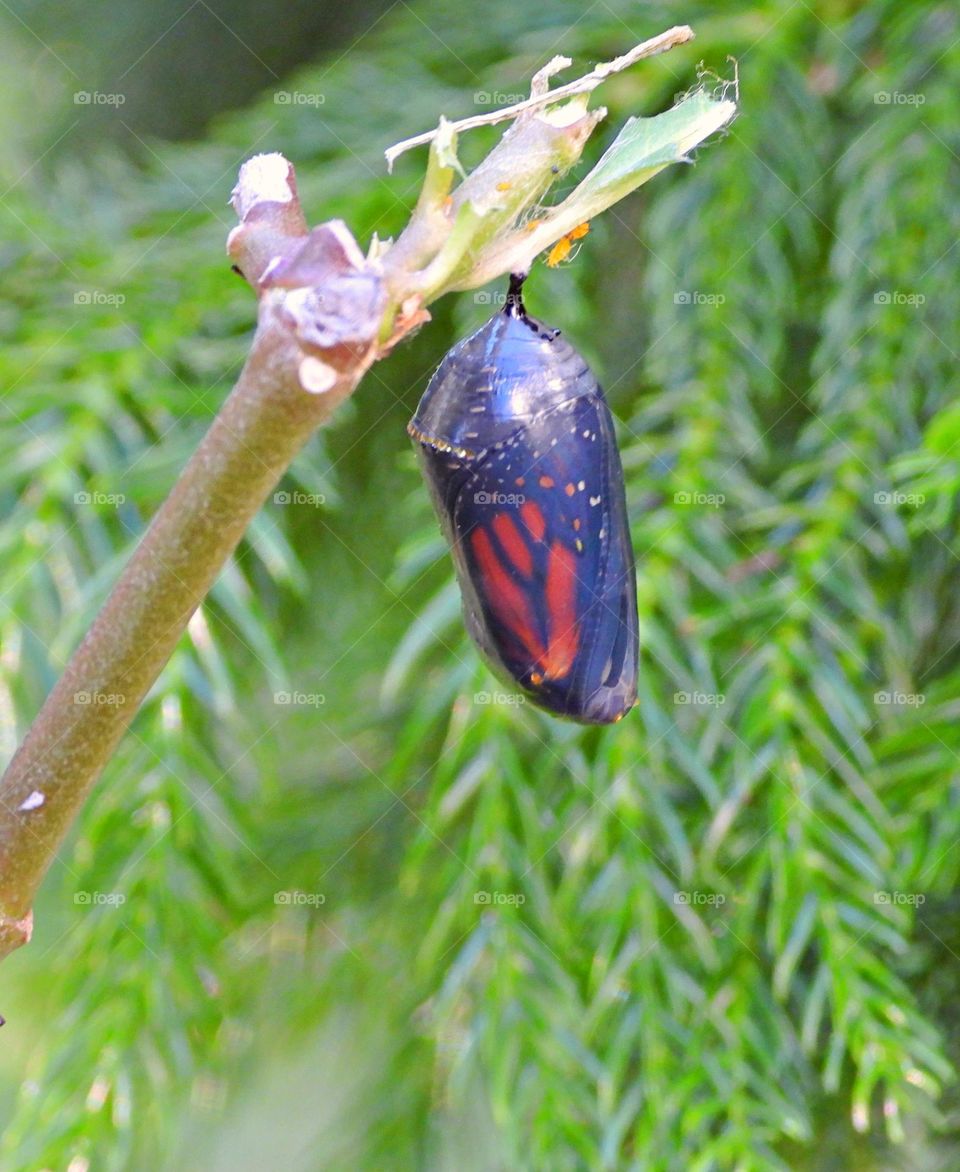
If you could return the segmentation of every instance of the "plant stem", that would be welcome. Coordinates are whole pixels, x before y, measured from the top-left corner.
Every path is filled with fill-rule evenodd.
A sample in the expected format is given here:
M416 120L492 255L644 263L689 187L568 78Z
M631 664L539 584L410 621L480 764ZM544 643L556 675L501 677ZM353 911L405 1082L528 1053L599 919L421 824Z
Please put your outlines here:
M170 656L189 619L240 540L249 523L300 448L357 383L366 366L357 363L325 394L308 394L296 381L296 367L282 351L286 340L271 331L260 331L236 386L139 545L88 634L78 648L10 764L3 785L0 824L0 958L30 938L32 898L73 819L133 715Z
M515 119L522 114L540 109L571 97L592 91L611 75L622 71L641 59L663 53L694 38L693 30L688 26L676 26L636 46L626 54L598 66L588 74L573 82L550 91L545 86L535 87L538 91L519 103L446 124L453 133ZM438 128L407 139L388 148L385 152L389 170L398 156L416 146L431 142L442 130ZM571 59L557 56L538 76L543 78L570 65Z

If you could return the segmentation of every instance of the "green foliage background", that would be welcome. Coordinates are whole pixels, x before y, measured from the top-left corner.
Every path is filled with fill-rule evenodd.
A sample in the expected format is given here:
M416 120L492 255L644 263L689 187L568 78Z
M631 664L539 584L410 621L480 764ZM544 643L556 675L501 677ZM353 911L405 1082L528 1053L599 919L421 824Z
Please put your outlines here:
M1 205L0 410L0 735L7 758L230 385L248 345L255 305L223 257L236 165L254 150L281 149L295 162L310 219L343 216L362 240L396 233L415 197L422 157L410 154L386 177L381 151L394 140L523 90L531 71L557 51L585 67L679 21L693 24L699 40L606 86L610 118L589 152L594 158L628 112L656 113L695 83L697 62L728 76L727 53L739 58L742 114L727 135L596 222L572 264L530 279L530 309L566 330L596 368L619 418L640 577L641 707L613 730L581 730L504 699L464 638L451 573L403 429L439 356L490 310L474 295L439 304L434 322L372 373L338 421L299 458L281 490L324 495L324 504L268 505L198 616L103 779L42 892L33 944L4 963L0 1087L5 1169L88 1169L951 1169L960 1166L957 1101L960 628L957 580L960 425L956 378L960 13L943 3L600 4L485 5L483 14L432 0L395 8L349 52L283 81L284 90L324 95L322 106L260 102L192 145L145 144L136 164L111 151L38 154L14 113ZM463 145L468 162L493 140L483 132ZM277 702L284 691L324 698L308 705ZM122 495L122 503L82 503L82 494ZM324 902L276 902L299 891Z

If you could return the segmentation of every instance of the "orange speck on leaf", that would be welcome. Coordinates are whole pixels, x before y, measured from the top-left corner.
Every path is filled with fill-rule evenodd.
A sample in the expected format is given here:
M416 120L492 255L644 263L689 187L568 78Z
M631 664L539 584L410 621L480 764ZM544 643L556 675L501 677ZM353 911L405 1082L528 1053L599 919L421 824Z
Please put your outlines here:
M555 267L567 258L571 250L571 244L567 237L563 237L554 244L547 257L546 261L547 267Z
M590 230L588 222L583 222L567 233L556 242L548 254L546 262L549 267L555 267L569 257L574 242L586 236Z

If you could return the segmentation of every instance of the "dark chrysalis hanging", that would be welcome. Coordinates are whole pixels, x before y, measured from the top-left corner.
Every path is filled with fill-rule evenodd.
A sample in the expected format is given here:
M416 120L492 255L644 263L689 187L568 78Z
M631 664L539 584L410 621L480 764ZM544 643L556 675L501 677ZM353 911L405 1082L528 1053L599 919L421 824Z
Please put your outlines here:
M527 314L521 300L522 277L513 276L504 309L447 354L432 379L407 430L418 445L423 472L453 556L468 632L496 672L516 683L538 706L584 723L610 723L621 719L636 702L638 639L635 570L627 520L623 476L612 420L601 389L581 356L560 334Z

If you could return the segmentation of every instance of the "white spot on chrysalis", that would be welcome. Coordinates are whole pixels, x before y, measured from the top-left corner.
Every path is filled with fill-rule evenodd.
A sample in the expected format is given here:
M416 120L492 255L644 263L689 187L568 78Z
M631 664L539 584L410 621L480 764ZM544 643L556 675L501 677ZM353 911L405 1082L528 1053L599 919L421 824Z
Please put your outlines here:
M23 811L27 811L39 808L44 804L45 798L44 794L38 790L34 790L28 796L19 806L19 810Z

